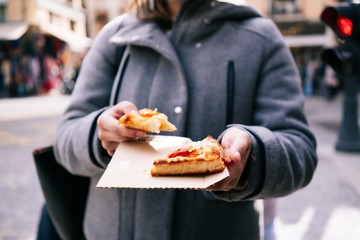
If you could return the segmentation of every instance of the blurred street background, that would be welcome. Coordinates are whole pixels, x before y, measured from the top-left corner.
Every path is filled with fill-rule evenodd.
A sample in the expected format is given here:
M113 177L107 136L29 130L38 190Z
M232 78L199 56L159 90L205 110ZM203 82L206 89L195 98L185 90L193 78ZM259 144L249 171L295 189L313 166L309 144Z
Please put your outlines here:
M126 10L127 0L0 0L0 200L0 240L35 240L40 211L44 200L38 180L31 152L36 148L52 144L55 129L61 115L68 104L81 62L98 31L109 21ZM247 3L255 6L264 16L272 19L278 27L294 57L302 78L303 91L306 97L305 110L311 129L315 133L318 143L319 164L312 182L305 188L289 196L279 199L276 227L279 240L360 240L360 152L336 151L335 145L339 138L340 127L343 117L345 92L343 83L329 66L321 60L321 52L326 48L337 46L337 39L333 32L320 21L320 15L326 5L341 2L332 0L248 0ZM359 104L360 89L358 84L355 90ZM360 109L357 104L352 111L359 113ZM360 119L357 115L358 124Z

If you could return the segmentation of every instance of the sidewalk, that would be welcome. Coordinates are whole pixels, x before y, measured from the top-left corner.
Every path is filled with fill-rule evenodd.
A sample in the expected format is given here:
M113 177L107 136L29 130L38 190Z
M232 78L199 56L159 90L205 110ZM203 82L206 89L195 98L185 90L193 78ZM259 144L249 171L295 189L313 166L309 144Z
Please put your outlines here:
M339 97L333 101L329 102L322 98L318 97L314 97L306 99L305 109L309 124L317 139L318 144L317 151L319 160L317 170L311 183L303 189L289 196L279 199L279 218L277 222L279 240L340 240L344 239L349 240L360 240L360 154L340 152L335 150L335 145L342 116L342 96Z
M34 119L43 117L54 116L60 116L63 112L68 104L70 99L68 95L64 95L57 91L53 91L48 94L37 96L33 96L21 98L6 98L0 99L0 121L9 121L25 119Z

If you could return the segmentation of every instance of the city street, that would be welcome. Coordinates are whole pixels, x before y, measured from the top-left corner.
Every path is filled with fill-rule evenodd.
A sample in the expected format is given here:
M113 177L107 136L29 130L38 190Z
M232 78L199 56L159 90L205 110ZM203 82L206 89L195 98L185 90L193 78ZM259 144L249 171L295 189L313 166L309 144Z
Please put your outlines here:
M55 129L60 115L68 103L68 97L55 94L55 95L13 99L5 100L7 99L0 100L0 183L0 194L1 198L0 202L0 239L23 240L35 239L38 219L43 199L32 156L32 149L39 147L46 146L52 143Z
M338 152L334 148L341 119L342 103L342 95L330 102L320 97L311 97L306 100L305 110L311 127L317 138L318 146L319 163L312 182L305 188L289 196L280 198L278 202L278 211L279 215L276 221L277 232L280 240L360 240L360 154ZM35 239L40 210L44 200L40 188L31 154L34 148L52 144L55 128L61 115L69 101L69 97L55 92L48 95L34 97L10 99L0 99L0 183L0 239L9 240L30 240Z

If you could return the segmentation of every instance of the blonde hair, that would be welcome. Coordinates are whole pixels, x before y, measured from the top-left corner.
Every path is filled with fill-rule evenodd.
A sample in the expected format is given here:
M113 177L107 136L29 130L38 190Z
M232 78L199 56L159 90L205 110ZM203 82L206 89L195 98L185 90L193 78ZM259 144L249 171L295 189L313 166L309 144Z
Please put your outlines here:
M129 7L129 11L132 11L136 13L138 19L141 20L152 20L156 22L162 29L166 30L171 29L172 25L172 17L168 7L167 1L165 0L131 0Z

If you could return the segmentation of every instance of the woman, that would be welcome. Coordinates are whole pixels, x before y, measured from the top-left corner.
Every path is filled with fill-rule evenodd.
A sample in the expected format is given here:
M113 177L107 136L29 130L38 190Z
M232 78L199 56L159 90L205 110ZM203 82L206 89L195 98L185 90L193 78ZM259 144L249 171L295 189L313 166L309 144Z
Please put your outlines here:
M85 217L84 230L88 239L260 239L262 212L255 200L283 196L307 185L310 181L316 166L315 139L309 130L302 110L303 100L298 73L290 54L274 24L269 20L263 18L250 6L237 6L226 2L202 0L168 0L142 1L133 1L134 12L123 15L109 23L98 35L84 60L70 104L57 130L55 150L58 161L72 173L92 177ZM142 136L147 133L118 125L117 121L120 116L144 107L156 108L165 113L178 129L173 135L190 137L194 141L200 140L209 135L218 138L232 162L229 166L230 177L214 185L207 191L168 189L149 190L121 189L96 189L96 185L116 148L122 142Z

